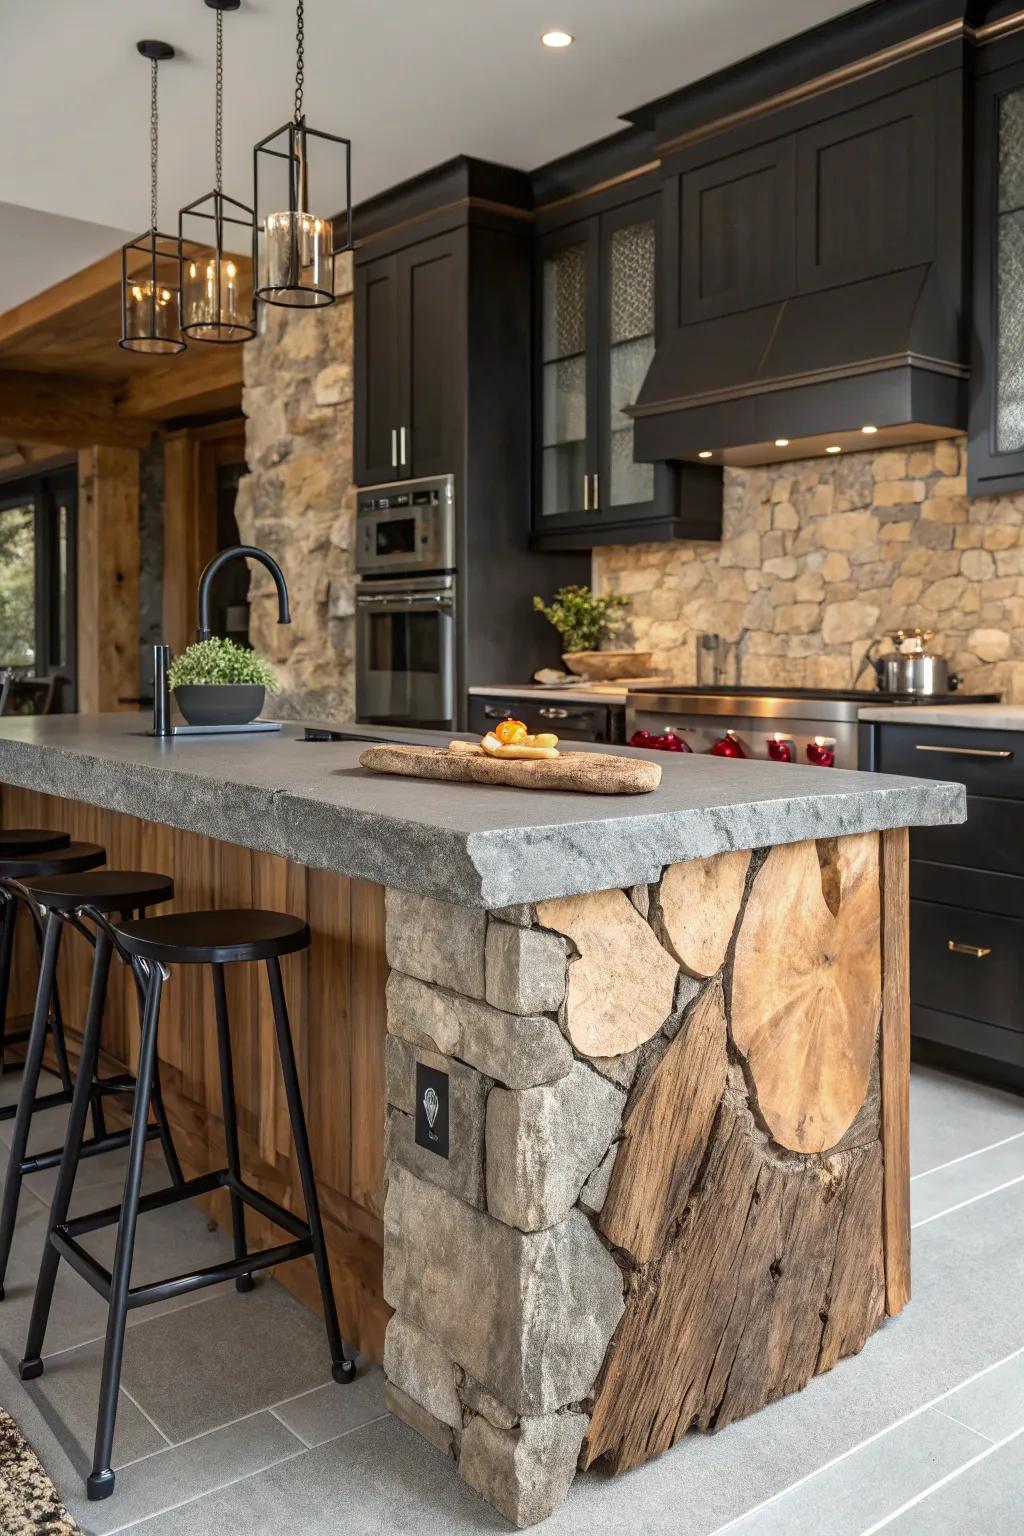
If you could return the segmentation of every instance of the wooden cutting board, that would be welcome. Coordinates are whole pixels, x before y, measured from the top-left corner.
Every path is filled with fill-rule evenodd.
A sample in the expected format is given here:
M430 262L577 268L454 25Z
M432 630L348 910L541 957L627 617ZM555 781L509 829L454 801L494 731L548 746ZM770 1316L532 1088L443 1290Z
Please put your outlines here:
M455 751L443 748L383 744L367 748L360 756L360 765L372 771L453 782L502 785L519 788L584 792L598 794L634 794L650 792L660 784L662 770L660 763L602 753L563 752L555 759L518 760L489 757L482 749Z

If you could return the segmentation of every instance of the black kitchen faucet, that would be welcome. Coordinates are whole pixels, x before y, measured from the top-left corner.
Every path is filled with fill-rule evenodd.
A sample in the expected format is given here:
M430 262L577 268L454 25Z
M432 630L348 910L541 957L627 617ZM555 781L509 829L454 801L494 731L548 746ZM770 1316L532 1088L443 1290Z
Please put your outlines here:
M280 624L289 624L291 620L287 586L283 571L275 559L266 551L256 546L238 545L221 550L209 561L201 574L198 586L198 621L196 633L197 642L211 639L209 598L212 581L222 567L237 558L254 560L265 566L274 580L278 595ZM154 645L154 702L152 735L166 737L173 734L170 722L170 693L168 676L171 659L171 648L165 644Z

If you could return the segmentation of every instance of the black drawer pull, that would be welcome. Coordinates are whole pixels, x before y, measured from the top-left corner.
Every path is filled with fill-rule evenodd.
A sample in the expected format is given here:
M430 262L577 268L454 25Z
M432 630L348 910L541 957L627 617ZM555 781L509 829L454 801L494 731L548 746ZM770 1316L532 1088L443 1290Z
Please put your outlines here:
M949 745L916 744L915 750L922 752L929 752L942 754L959 755L968 757L1004 760L1012 758L1013 754L1012 750L1006 749L991 749L964 747Z
M974 958L984 958L992 953L991 947L985 947L968 944L949 939L946 944L949 951Z
M494 719L501 720L513 718L511 709L503 709L497 706L486 706L484 711L486 719Z

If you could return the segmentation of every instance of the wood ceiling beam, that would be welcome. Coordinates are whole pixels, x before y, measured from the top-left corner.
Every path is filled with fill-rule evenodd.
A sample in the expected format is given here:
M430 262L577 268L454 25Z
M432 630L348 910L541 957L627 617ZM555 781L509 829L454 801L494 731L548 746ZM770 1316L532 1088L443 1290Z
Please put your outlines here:
M72 376L35 373L13 370L0 370L0 437L39 443L59 442L69 447L78 448L99 444L115 447L144 447L153 430L150 423L126 418L115 411L114 390L96 382Z
M49 288L0 314L0 352L31 334L33 330L50 323L57 318L68 317L77 310L93 305L107 294L116 297L121 275L120 250L101 258Z
M156 422L240 405L243 373L242 345L215 345L194 343L187 352L160 365L136 373L117 391L117 412L120 420L144 418Z

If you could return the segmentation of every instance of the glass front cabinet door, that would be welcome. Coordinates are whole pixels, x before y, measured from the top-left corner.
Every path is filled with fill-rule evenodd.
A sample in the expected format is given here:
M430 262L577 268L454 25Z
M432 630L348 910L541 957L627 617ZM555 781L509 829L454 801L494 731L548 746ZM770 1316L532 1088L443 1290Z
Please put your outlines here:
M635 402L654 353L656 324L657 195L651 195L542 236L539 245L539 295L537 409L537 459L534 538L540 546L585 548L589 542L614 541L616 527L647 518L664 513L659 500L671 489L671 470L633 461L633 425L624 408Z
M1024 489L1024 64L1023 60L989 75L979 85L976 101L974 324L968 464L970 494L981 494Z

